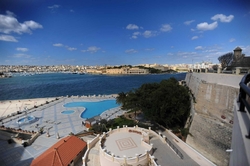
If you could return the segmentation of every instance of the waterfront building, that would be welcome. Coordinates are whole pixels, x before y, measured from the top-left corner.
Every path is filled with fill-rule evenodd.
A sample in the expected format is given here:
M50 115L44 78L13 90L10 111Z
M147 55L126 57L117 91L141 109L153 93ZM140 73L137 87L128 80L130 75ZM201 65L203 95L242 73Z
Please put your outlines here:
M92 74L102 74L103 73L102 70L100 70L93 68L89 68L85 70L87 71L85 72Z
M157 64L150 65L151 68L157 69L162 71L166 71L170 68L169 67Z
M148 68L152 68L157 69L163 71L167 71L169 69L168 65L162 65L158 64L154 63L156 64L141 64L137 66L142 66Z
M128 74L148 74L149 72L149 70L147 69L141 69L137 67L132 67L134 68L130 68L128 71Z
M106 74L128 74L129 67L124 67L120 68L114 68L106 69Z
M120 68L116 68L106 69L106 74L149 74L149 70L147 69L142 69L138 67L131 67L133 68L127 67L124 67Z

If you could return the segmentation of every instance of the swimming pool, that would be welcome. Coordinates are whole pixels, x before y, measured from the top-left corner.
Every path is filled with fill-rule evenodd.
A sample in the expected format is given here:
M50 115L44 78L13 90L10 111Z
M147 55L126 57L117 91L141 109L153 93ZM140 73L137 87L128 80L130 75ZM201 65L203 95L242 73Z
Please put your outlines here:
M29 124L34 122L38 120L36 117L32 116L28 116L30 115L19 118L16 122L17 123L20 125Z
M116 103L116 100L102 100L104 101L88 102L73 102L65 104L64 107L68 108L77 107L84 107L85 109L86 110L82 112L80 116L82 117L80 118L90 118L100 114L105 111L116 107L119 107L120 105Z

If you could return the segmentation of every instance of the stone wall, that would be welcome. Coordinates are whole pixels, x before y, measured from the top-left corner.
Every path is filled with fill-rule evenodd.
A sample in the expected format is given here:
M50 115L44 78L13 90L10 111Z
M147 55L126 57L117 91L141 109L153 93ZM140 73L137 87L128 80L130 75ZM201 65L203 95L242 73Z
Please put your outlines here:
M186 142L188 144L194 148L213 162L218 165L228 165L229 161L229 155L225 150L230 149L231 143L232 132L233 114L233 106L234 102L238 95L239 91L239 82L243 76L241 74L240 76L223 74L193 73L187 73L185 81L193 93L196 101L193 105L193 120L189 131L192 135L188 135Z
M189 135L186 141L186 143L193 147L195 149L214 163L219 166L227 166L229 162L229 153L226 152L227 149L230 149L231 143L232 132L232 128L218 121L219 120L211 119L210 117L198 114L196 114L193 120L192 124L190 128L190 132L192 136Z

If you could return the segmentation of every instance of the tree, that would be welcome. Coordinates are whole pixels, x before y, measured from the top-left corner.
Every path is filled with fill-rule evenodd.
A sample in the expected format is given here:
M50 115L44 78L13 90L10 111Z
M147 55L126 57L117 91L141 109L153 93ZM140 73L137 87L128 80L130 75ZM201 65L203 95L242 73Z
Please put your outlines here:
M232 62L234 54L231 52L226 54L225 54L219 57L218 58L219 62L221 63L222 69L223 69L228 66L230 66L228 65Z
M218 65L214 65L213 64L212 69L217 71L218 67Z
M184 127L187 119L190 113L190 106L191 108L189 91L186 87L179 85L178 81L174 77L167 80L163 80L159 83L148 83L143 85L137 89L132 90L126 94L126 96L122 102L122 108L131 110L135 111L141 110L146 118L150 120L158 123L166 127L172 128L175 127Z
M153 74L154 73L161 73L161 70L153 68L149 68L149 72Z
M122 104L124 101L126 97L126 93L122 92L117 94L119 95L116 97L116 103L118 104Z

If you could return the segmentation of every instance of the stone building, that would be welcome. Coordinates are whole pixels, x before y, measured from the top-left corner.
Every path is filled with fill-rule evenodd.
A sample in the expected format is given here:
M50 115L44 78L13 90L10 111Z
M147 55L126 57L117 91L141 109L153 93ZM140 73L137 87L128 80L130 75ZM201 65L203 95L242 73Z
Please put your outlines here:
M238 47L234 49L234 53L233 60L230 66L231 69L233 69L237 67L250 68L250 56L245 56L245 54L242 54L242 49L239 47Z
M121 67L123 68L118 68L106 69L106 74L149 74L149 70L147 69L143 69L136 67L128 68L130 67Z

